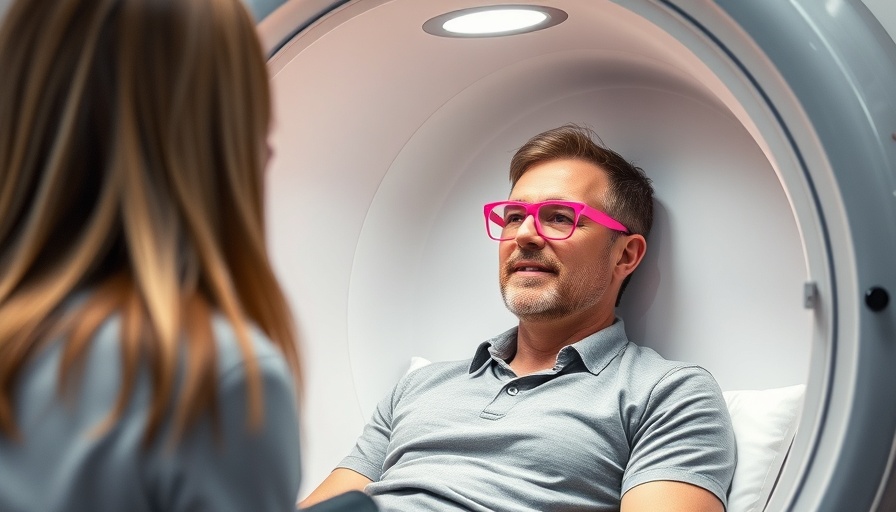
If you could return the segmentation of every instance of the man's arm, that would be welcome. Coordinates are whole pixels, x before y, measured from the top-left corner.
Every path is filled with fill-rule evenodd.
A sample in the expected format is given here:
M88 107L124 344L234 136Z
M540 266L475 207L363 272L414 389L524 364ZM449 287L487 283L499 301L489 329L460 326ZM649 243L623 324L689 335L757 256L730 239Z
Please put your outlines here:
M367 485L380 478L391 436L393 404L397 401L396 395L398 384L392 392L380 401L352 451L307 497L298 504L299 508L309 507L318 503L353 490L364 491Z
M367 485L373 481L363 475L347 468L337 468L307 497L297 505L300 509L311 506L325 500L352 490L356 490L363 491Z
M653 388L642 416L633 424L636 428L630 437L635 439L623 481L621 510L627 512L647 510L665 511L724 511L727 491L730 487L736 463L736 444L730 418L723 395L713 377L704 369L694 366L679 368L667 373Z
M724 512L724 507L720 500L711 492L697 486L681 482L671 481L652 481L634 487L624 494L621 501L620 512Z

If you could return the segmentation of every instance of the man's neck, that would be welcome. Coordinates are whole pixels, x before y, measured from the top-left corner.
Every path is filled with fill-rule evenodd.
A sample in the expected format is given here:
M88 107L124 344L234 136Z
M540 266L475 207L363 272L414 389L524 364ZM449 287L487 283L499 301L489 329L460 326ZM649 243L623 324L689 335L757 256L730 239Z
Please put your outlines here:
M564 347L579 341L586 337L610 326L614 321L615 315L612 309L608 314L592 316L586 319L565 317L556 319L520 319L517 336L516 351L510 365L518 377L551 368L555 365L558 353Z

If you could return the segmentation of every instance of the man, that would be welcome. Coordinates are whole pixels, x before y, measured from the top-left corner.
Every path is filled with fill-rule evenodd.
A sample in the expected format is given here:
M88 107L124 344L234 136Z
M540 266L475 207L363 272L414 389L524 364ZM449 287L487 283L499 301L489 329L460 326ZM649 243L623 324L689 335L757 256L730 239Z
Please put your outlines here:
M484 206L488 235L499 242L500 286L506 306L520 319L517 327L482 344L470 361L431 364L408 374L380 404L352 452L304 502L303 506L352 489L365 489L385 511L461 510L502 511L589 510L723 512L735 465L734 434L722 394L711 375L697 366L664 360L653 351L628 342L622 320L615 317L615 308L628 279L644 257L652 216L652 187L647 177L618 154L594 142L593 132L573 124L536 135L513 155L510 172L512 188L509 200Z

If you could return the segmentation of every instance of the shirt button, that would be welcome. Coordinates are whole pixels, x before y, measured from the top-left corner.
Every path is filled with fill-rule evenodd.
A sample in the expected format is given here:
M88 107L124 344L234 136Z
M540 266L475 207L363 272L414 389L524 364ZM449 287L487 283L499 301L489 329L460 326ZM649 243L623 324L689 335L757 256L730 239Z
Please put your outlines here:
M507 393L511 396L515 396L519 393L519 389L516 387L510 387L507 389Z

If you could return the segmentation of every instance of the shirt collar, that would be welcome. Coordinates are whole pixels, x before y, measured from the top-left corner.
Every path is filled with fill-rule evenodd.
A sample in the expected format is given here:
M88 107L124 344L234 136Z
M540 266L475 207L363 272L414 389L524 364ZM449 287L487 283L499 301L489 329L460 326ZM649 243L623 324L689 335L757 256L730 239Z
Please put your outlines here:
M589 372L596 375L612 361L628 344L623 321L617 317L613 324L602 330L592 334L573 344L562 348L557 360L567 359L571 356L570 351L575 351L583 362ZM518 328L514 327L480 344L475 353L468 372L473 373L479 370L490 360L495 358L505 360L515 353Z
M483 367L493 356L502 360L508 360L515 352L518 327L514 327L478 345L470 366L469 373L473 373Z

